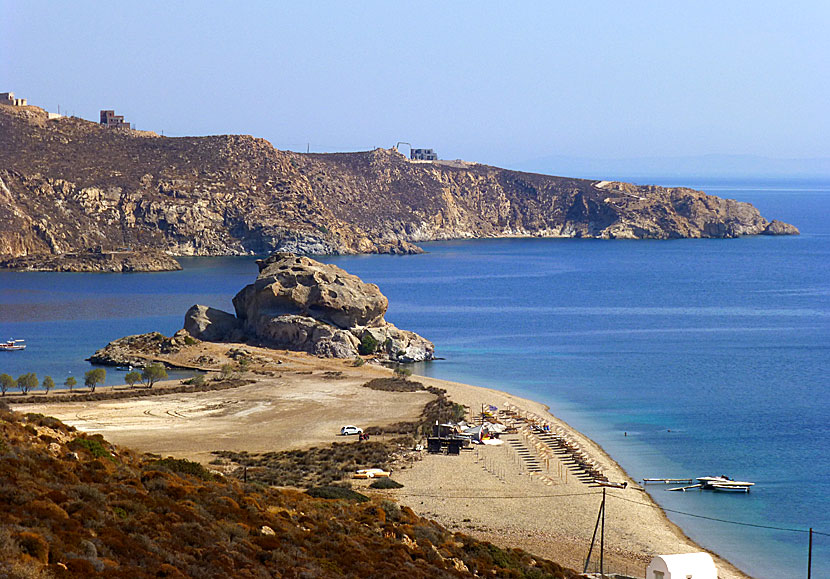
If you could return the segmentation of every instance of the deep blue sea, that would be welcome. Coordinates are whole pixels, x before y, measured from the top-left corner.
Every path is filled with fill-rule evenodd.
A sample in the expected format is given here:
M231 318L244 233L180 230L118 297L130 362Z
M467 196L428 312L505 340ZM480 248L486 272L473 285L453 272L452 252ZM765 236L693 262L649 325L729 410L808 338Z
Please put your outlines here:
M651 487L652 496L665 508L708 518L670 512L669 516L693 538L757 577L806 577L808 527L830 534L830 183L749 183L683 182L713 194L754 203L768 219L776 218L798 225L803 235L796 237L756 237L731 240L625 241L524 239L425 243L428 253L417 256L356 256L324 258L378 285L390 299L389 321L432 339L442 360L416 366L417 373L507 390L545 402L553 412L600 443L634 478L726 475L758 483L749 495L668 492L662 487ZM69 373L81 378L89 366L83 359L110 340L127 334L158 330L169 335L181 327L184 311L196 302L232 311L231 297L257 274L250 258L183 258L184 272L150 274L68 274L0 272L0 338L26 338L27 351L0 354L0 372L49 374L60 384ZM830 577L830 535L814 536L813 577ZM613 524L614 501L608 504L608 524ZM118 382L122 375L110 370L109 382ZM772 530L753 525L796 530Z

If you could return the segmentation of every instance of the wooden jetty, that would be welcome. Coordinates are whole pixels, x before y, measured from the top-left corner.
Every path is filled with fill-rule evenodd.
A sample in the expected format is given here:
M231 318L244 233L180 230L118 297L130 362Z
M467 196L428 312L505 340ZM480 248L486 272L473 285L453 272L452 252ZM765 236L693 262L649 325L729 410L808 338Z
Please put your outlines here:
M695 489L699 489L703 488L703 484L696 484L694 485L681 487L671 488L667 490L672 491L681 491L685 492L686 490ZM687 481L690 482L692 481Z
M688 484L692 483L692 478L646 478L642 480L644 484Z

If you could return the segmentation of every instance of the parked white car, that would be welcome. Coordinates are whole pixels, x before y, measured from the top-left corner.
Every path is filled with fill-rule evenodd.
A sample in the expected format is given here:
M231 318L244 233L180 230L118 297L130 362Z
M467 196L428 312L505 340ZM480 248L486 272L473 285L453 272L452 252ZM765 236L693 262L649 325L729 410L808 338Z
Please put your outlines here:
M342 427L340 433L345 436L350 435L359 435L363 433L363 429L360 428L353 425L347 425Z

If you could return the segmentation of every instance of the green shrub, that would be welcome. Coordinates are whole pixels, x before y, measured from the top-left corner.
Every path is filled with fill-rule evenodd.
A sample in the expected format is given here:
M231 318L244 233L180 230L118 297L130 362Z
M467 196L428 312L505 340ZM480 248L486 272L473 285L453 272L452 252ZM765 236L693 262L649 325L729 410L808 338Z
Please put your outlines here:
M205 376L202 374L197 374L182 382L185 384L189 385L202 386L205 382Z
M107 458L114 461L114 458L101 441L93 438L87 438L79 437L70 442L70 447L78 447L83 448L90 452L94 458Z
M358 350L361 355L369 355L374 354L377 350L379 343L369 332L365 332L363 336L360 344Z
M404 485L395 481L390 478L380 478L375 480L370 484L370 488L379 489L394 489L403 488Z
M353 361L352 364L353 367L359 367L364 365L366 361L362 358L358 356L356 356Z
M184 341L187 346L192 346L198 344L198 340L194 338L191 336L184 336Z
M164 459L156 460L147 463L147 466L167 470L174 473L191 475L204 480L214 480L214 475L198 462L192 461L185 459L177 459L170 457Z
M314 498L333 499L339 499L350 500L358 502L365 502L370 501L368 497L360 493L344 487L328 486L323 486L321 487L314 487L307 490L306 493Z

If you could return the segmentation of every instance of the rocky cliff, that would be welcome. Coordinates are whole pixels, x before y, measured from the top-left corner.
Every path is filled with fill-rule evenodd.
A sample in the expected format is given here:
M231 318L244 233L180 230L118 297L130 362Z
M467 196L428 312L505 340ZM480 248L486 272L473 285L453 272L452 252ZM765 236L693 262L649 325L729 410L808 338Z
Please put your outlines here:
M161 249L175 255L256 254L279 250L310 254L367 252L406 253L419 251L413 243L436 239L513 236L628 238L731 237L742 235L798 233L794 227L778 222L771 224L749 204L719 198L686 188L667 188L575 179L518 172L472 163L412 162L393 150L321 155L277 151L265 140L239 135L169 138L147 133L109 129L77 118L49 119L40 108L0 107L0 254L18 256L44 252L61 253L99 246Z

